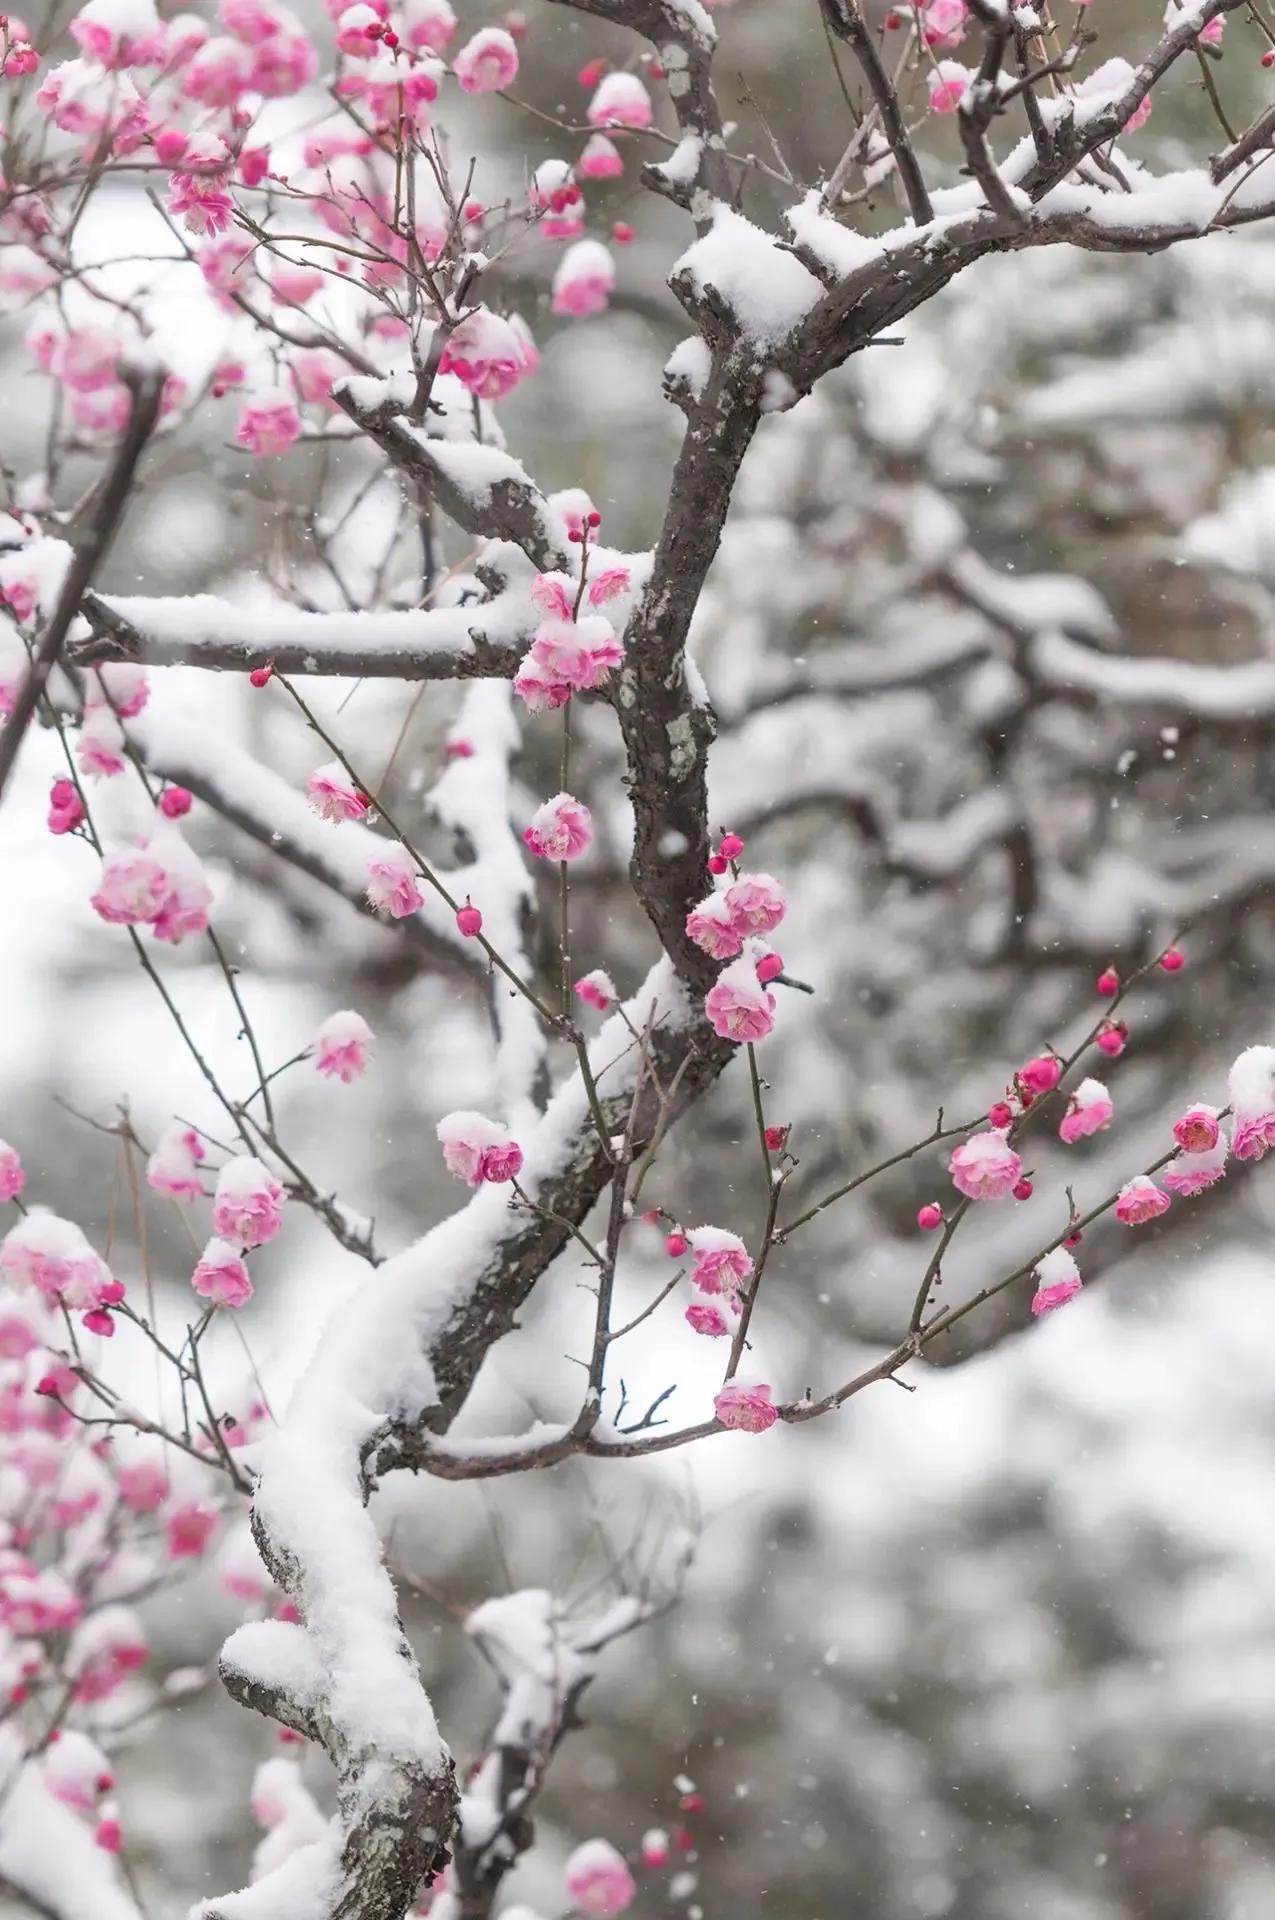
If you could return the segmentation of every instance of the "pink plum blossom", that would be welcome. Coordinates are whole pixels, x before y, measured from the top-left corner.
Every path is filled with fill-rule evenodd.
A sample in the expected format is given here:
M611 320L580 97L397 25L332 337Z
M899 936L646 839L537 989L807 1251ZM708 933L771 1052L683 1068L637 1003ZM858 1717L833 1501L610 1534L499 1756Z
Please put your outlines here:
M213 1227L216 1234L251 1248L265 1244L277 1234L282 1224L283 1189L260 1160L252 1155L239 1155L226 1162L218 1176L213 1205Z
M326 348L319 347L299 350L293 357L291 369L298 395L304 403L326 407L330 411L337 411L337 404L332 395L333 386L346 375L348 370L344 361L335 353Z
M970 69L956 61L944 60L931 69L927 77L927 95L930 109L937 114L950 114L958 109L974 77Z
M317 268L286 261L277 261L272 265L269 276L271 288L277 298L287 304L303 305L316 296L325 286L327 276Z
M1061 1075L1060 1061L1053 1054L1043 1054L1026 1062L1018 1071L1015 1077L1022 1089L1034 1098L1040 1097L1057 1086Z
M691 1282L707 1295L722 1295L733 1300L753 1271L753 1263L740 1236L728 1230L706 1225L692 1229L686 1237L692 1255Z
M86 710L75 750L77 764L83 776L97 778L112 777L122 772L126 764L125 751L125 737L120 722L110 707L104 705Z
M186 229L191 233L213 235L223 232L229 225L233 212L233 203L220 177L174 171L171 177L166 206L171 215L181 218Z
M25 1175L18 1152L6 1142L0 1139L0 1203L12 1201L19 1196L25 1183Z
M1254 1045L1241 1053L1232 1064L1228 1077L1228 1089L1234 1117L1232 1147L1237 1159L1260 1160L1275 1143L1275 1047Z
M710 1337L722 1337L730 1330L725 1315L718 1306L705 1302L695 1302L686 1308L684 1317L689 1326L698 1334Z
M160 1138L147 1163L146 1176L148 1186L155 1191L186 1205L203 1196L203 1184L200 1167L205 1157L205 1150L196 1131L177 1122L167 1128Z
M957 45L963 40L967 19L966 0L926 0L923 22L927 37L934 36L930 44Z
M786 904L780 883L767 874L746 874L726 888L723 896L733 924L740 933L756 935L769 933L784 919Z
M424 49L436 53L441 52L456 29L456 15L449 0L403 0L400 12L402 25L400 29L404 42L409 48Z
M603 134L595 133L587 142L577 163L577 169L582 178L600 180L619 177L623 173L624 163L621 153L612 141Z
M316 1071L325 1077L338 1079L344 1084L350 1084L366 1070L374 1039L371 1027L357 1012L348 1009L333 1013L322 1024L315 1035L314 1052Z
M1161 1215L1168 1210L1171 1203L1168 1195L1160 1190L1152 1179L1145 1175L1137 1175L1121 1189L1113 1209L1116 1220L1127 1225L1140 1225Z
M324 820L335 823L362 819L369 809L370 801L339 762L332 761L315 770L306 781L306 794L309 805Z
M217 1529L219 1518L216 1510L193 1501L187 1501L170 1508L164 1518L166 1546L169 1557L176 1560L197 1558L201 1556Z
M444 1162L449 1172L475 1186L487 1182L499 1184L513 1180L522 1166L522 1149L501 1125L474 1111L462 1110L447 1115L438 1123L436 1132L443 1149Z
M557 268L552 285L552 311L558 315L578 318L589 317L605 311L615 284L615 268L610 252L600 241L585 239L576 242L568 248Z
M167 873L153 854L142 848L110 856L104 860L98 886L91 898L91 904L102 919L114 924L136 925L151 921L158 915L168 892Z
M1174 1140L1184 1153L1196 1154L1206 1152L1217 1146L1221 1133L1218 1111L1215 1107L1197 1101L1185 1111L1174 1124L1172 1130Z
M614 1004L618 997L615 984L603 969L596 969L576 980L573 991L581 1001L599 1011L605 1011Z
M517 76L519 64L517 44L509 33L499 28L490 27L479 30L453 57L452 70L462 91L472 94L499 91L509 87Z
M215 1236L208 1240L191 1276L191 1286L195 1293L219 1306L236 1309L245 1305L252 1298L253 1286L246 1267L235 1246L223 1238Z
M440 371L451 373L471 392L484 399L497 400L503 398L525 377L526 367L523 344L512 322L481 305L465 316L448 337L440 359Z
M1125 94L1134 77L1134 71L1127 61L1117 56L1102 63L1074 86L1074 92L1081 97L1096 98L1107 96L1113 100ZM1124 123L1124 132L1131 133L1138 131L1149 119L1152 109L1151 96L1147 94Z
M46 1746L40 1762L45 1786L55 1799L74 1810L87 1812L95 1809L101 1792L108 1791L113 1781L108 1761L101 1748L78 1729L60 1728L57 1740ZM104 1788L99 1784L104 1781L110 1783Z
M522 836L531 853L539 858L570 862L586 851L592 840L592 819L588 808L569 794L560 793L544 803L533 815Z
M566 1893L574 1909L583 1915L600 1917L604 1920L625 1912L636 1897L636 1884L623 1856L605 1839L598 1838L584 1842L573 1851L567 1860L564 1874Z
M167 1472L158 1458L141 1457L121 1463L116 1469L116 1484L121 1502L131 1511L137 1513L150 1513L156 1511L168 1497L170 1484Z
M85 818L85 809L75 784L67 779L55 779L51 784L47 822L50 833L59 836L71 832L81 825ZM0 702L0 712L4 708Z
M85 707L90 710L104 705L122 719L134 718L146 708L150 692L149 675L145 666L130 662L101 664L85 676L84 689Z
M1042 1257L1036 1265L1037 1288L1031 1303L1032 1314L1037 1317L1065 1305L1082 1289L1083 1282L1073 1257L1065 1247L1058 1247Z
M32 1209L0 1241L0 1274L15 1286L33 1288L50 1302L59 1302L76 1311L94 1310L106 1299L117 1299L116 1284L107 1265L93 1250L77 1225L45 1210Z
M651 126L654 117L650 94L638 75L618 70L605 74L597 87L588 106L586 117L590 125L597 127L617 125L633 129L641 129Z
M1188 1197L1205 1190L1225 1177L1228 1152L1228 1144L1224 1134L1219 1134L1218 1140L1212 1148L1196 1152L1181 1151L1160 1174L1161 1183L1169 1192L1181 1197Z
M739 1044L755 1042L767 1036L774 1027L774 997L757 980L755 959L746 953L725 968L705 998L705 1013L716 1034L721 1038Z
M423 897L417 884L415 863L405 847L392 842L386 842L383 848L368 861L367 897L372 907L394 919L402 919L417 911L423 905Z
M1109 1126L1113 1117L1113 1104L1108 1091L1101 1082L1091 1078L1080 1082L1071 1095L1068 1110L1059 1125L1059 1136L1066 1144L1072 1144Z
M978 1201L999 1198L1009 1194L1020 1178L1022 1167L1021 1159L1001 1130L993 1129L974 1134L955 1148L949 1158L948 1169L954 1185L967 1198Z
M259 457L277 456L286 452L298 438L301 430L301 419L292 396L280 391L272 394L261 394L244 404L239 415L234 442Z
M725 1427L750 1433L761 1433L773 1426L779 1416L772 1399L772 1391L769 1385L745 1380L737 1377L722 1387L715 1396L713 1404L717 1419Z
M68 1646L65 1665L67 1673L74 1683L74 1697L81 1702L95 1702L109 1697L129 1676L145 1665L149 1651L148 1641L140 1619L130 1607L109 1604L88 1615L77 1627Z

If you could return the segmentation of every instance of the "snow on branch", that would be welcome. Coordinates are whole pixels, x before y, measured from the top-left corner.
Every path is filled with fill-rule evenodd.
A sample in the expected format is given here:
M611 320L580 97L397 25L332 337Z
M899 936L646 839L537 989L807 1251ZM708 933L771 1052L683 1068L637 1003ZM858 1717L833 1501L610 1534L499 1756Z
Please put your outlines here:
M566 527L561 517L527 475L520 462L497 447L477 443L436 439L406 418L401 400L384 394L383 383L356 377L336 385L334 397L353 421L381 448L394 468L407 478L422 500L433 500L461 529L482 540L507 540L520 547L540 570L567 570L572 565Z
M361 1290L330 1321L281 1424L262 1446L253 1526L266 1564L297 1606L311 1650L233 1638L222 1670L227 1685L242 1701L311 1731L337 1769L341 1833L338 1878L311 1920L399 1920L447 1840L454 1796L451 1767L398 1619L394 1590L367 1502L377 1477L393 1468L416 1464L415 1453L462 1402L482 1361L612 1175L608 1147L594 1126L585 1084L577 1071L559 1090L523 1145L521 1184L535 1211L511 1207L499 1186L482 1185L466 1206L378 1270L373 1289ZM729 1047L698 1042L690 1008L670 968L662 963L620 1014L609 1020L589 1050L591 1070L609 1122L620 1128L649 1055L659 1071L680 1069L674 1111L691 1101L723 1066ZM247 1892L205 1907L205 1920L256 1920L275 1913L272 1874ZM648 1139L657 1114L649 1102L635 1139ZM314 1844L318 1867L328 1861L326 1841ZM646 1054L632 1036L648 1034Z
M132 660L154 665L187 664L220 671L245 671L270 662L282 672L421 680L464 678L512 678L534 625L534 611L523 597L511 591L482 604L399 611L312 612L292 607L248 608L208 594L177 598L87 595L81 607L93 635L70 646L69 657L76 665Z

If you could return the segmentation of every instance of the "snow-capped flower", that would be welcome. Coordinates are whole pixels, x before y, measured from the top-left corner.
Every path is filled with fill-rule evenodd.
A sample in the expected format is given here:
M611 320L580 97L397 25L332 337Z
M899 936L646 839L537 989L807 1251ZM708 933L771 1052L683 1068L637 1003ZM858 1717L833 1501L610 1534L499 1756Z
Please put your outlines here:
M438 1123L436 1132L443 1149L444 1162L449 1172L475 1186L485 1182L504 1183L514 1179L522 1166L522 1149L505 1128L481 1114L470 1110L461 1110L445 1116Z
M1217 1108L1198 1101L1184 1111L1172 1128L1173 1138L1183 1152L1193 1154L1207 1152L1218 1144L1221 1133Z
M306 781L306 794L309 805L324 820L335 823L362 819L369 809L370 802L339 762L332 761L315 770Z
M18 1152L6 1142L0 1139L0 1203L11 1201L18 1197L25 1183L25 1175Z
M616 69L602 78L588 106L586 117L591 126L600 127L615 125L636 129L648 128L653 122L653 108L648 90L637 75Z
M1121 1189L1114 1207L1115 1218L1125 1225L1139 1225L1158 1217L1167 1211L1171 1203L1168 1195L1160 1190L1149 1176L1137 1175Z
M769 933L784 919L786 904L781 884L770 875L758 873L743 875L726 888L723 897L733 924L741 934L759 935Z
M253 1295L253 1285L246 1267L235 1246L223 1238L215 1236L208 1240L191 1276L191 1287L196 1294L220 1306L236 1309L245 1305Z
M415 863L405 847L393 842L387 842L368 862L367 897L373 908L395 919L404 918L418 910L423 905L423 897L417 884Z
M971 1200L985 1200L999 1198L1009 1194L1020 1178L1022 1165L1020 1156L1009 1144L1003 1132L993 1129L972 1135L953 1150L949 1157L948 1171L958 1191Z
M1114 1108L1109 1092L1101 1082L1091 1078L1081 1081L1071 1094L1068 1109L1059 1126L1059 1137L1069 1145L1104 1129L1111 1124Z
M595 969L574 982L574 992L582 1002L604 1012L614 1004L618 996L614 983L603 969Z
M227 1162L219 1172L213 1203L213 1225L215 1234L250 1248L265 1244L280 1231L285 1196L282 1188L259 1159L250 1155L239 1155Z
M85 1734L75 1729L62 1727L57 1740L46 1746L39 1763L46 1788L61 1803L78 1811L94 1811L102 1793L110 1790L113 1780L108 1760L100 1747Z
M448 337L439 363L441 372L450 372L471 392L484 399L498 400L506 396L528 372L522 340L510 320L494 313L486 306L480 306L465 316Z
M462 91L472 94L504 90L512 84L518 73L519 60L517 44L509 33L499 28L490 27L479 30L453 57L452 70Z
M725 968L705 998L705 1013L714 1031L719 1037L737 1044L756 1042L770 1034L774 1025L774 997L757 979L755 958L746 953Z
M581 1843L567 1859L564 1876L566 1892L572 1907L582 1915L599 1916L603 1920L624 1913L636 1896L636 1885L626 1862L616 1848L604 1839L598 1838Z
M707 1302L694 1302L686 1308L684 1316L686 1321L697 1334L713 1337L722 1337L729 1331L726 1317L720 1308Z
M101 918L112 924L135 925L150 922L160 911L168 891L167 875L159 861L145 847L110 856L104 859L97 889L91 897L91 904Z
M92 1310L119 1297L117 1284L105 1262L93 1251L78 1225L44 1210L32 1210L15 1224L0 1243L0 1273L15 1286L31 1286L51 1302L57 1301L76 1311Z
M423 49L436 53L441 52L454 32L457 24L456 15L449 0L404 0L400 9L402 22L400 30L405 44L411 49Z
M150 1650L142 1622L132 1608L120 1605L107 1605L89 1614L76 1629L68 1646L65 1663L66 1671L73 1682L75 1698L81 1702L94 1702L107 1698L132 1674L145 1665Z
M606 310L615 284L615 267L609 251L600 241L586 239L577 241L566 250L555 272L552 285L552 311L558 315L579 318L593 316Z
M1189 1197L1210 1187L1225 1177L1228 1152L1228 1144L1224 1133L1219 1132L1219 1137L1212 1148L1196 1152L1181 1151L1160 1174L1160 1181L1164 1188L1180 1197Z
M85 711L75 750L77 765L85 777L112 777L122 772L126 763L124 748L125 738L120 722L109 706L101 705Z
M1037 1316L1054 1310L1065 1304L1081 1290L1083 1283L1074 1259L1065 1247L1058 1247L1042 1257L1036 1267L1037 1288L1031 1304L1032 1315Z
M577 170L582 178L600 180L619 177L623 173L624 165L622 155L614 143L603 134L595 132L586 143L577 163Z
M734 1298L753 1271L753 1263L741 1238L731 1231L708 1225L692 1229L685 1238L692 1254L691 1282L706 1294Z
M722 960L732 959L741 953L744 934L736 924L724 893L712 893L687 915L686 931L689 938L712 958Z
M1228 1077L1228 1089L1234 1117L1232 1147L1237 1159L1260 1160L1275 1143L1275 1047L1255 1046L1244 1050L1232 1064Z
M937 114L948 114L957 111L974 77L973 71L956 61L946 60L937 63L929 72L927 78L927 95L930 109Z
M772 1399L772 1391L769 1385L745 1380L737 1377L729 1382L715 1395L713 1405L718 1420L727 1428L753 1433L764 1432L775 1424L779 1416Z
M344 1084L349 1084L365 1072L374 1039L373 1031L363 1017L353 1010L342 1010L331 1015L320 1025L315 1038L315 1068L323 1076L337 1078Z
M588 808L569 794L560 793L543 804L535 813L523 833L524 842L536 857L569 862L577 858L588 848L592 838L592 819Z
M196 1131L175 1122L163 1132L147 1163L146 1180L152 1190L185 1204L202 1197L203 1187L200 1165L205 1157L205 1150Z
M960 44L963 38L967 22L967 11L966 0L926 0L923 21L927 42L932 45L937 44L952 46Z
M260 457L282 455L294 444L301 432L301 419L294 400L290 393L280 392L259 394L242 406L236 426L235 444Z

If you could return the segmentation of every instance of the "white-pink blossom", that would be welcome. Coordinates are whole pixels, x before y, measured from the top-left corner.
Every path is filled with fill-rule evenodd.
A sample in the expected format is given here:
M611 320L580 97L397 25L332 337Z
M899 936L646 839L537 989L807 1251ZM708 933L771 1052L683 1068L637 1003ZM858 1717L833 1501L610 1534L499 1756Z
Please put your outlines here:
M1058 1247L1042 1257L1036 1265L1036 1289L1031 1304L1032 1314L1037 1317L1065 1305L1082 1289L1083 1282L1073 1257L1065 1247Z
M598 240L586 239L577 241L567 249L555 272L552 285L552 310L561 316L588 317L605 311L615 284L615 266L609 250Z
M462 1110L445 1115L438 1123L436 1133L443 1150L444 1162L449 1172L475 1186L487 1182L499 1184L513 1180L522 1166L522 1149L504 1127L478 1112Z
M191 1286L195 1293L217 1305L233 1309L241 1308L252 1297L253 1287L249 1274L237 1247L224 1238L214 1236L208 1240L191 1276Z
M533 815L522 836L530 851L538 858L569 862L579 857L590 845L592 838L592 822L589 808L569 794L560 793L544 803Z
M1004 1132L994 1129L974 1134L956 1147L949 1156L948 1169L954 1185L967 1198L978 1201L1003 1197L1012 1191L1021 1174L1022 1164L1020 1156L1010 1145Z
M474 94L503 90L512 84L518 73L519 59L517 45L511 35L501 28L489 27L479 30L452 58L452 70L463 92Z
M636 1884L624 1858L612 1844L605 1839L597 1838L585 1842L576 1848L567 1860L564 1874L566 1893L571 1904L581 1915L598 1916L603 1920L625 1912L636 1896Z
M372 907L394 919L402 919L417 911L423 905L423 897L418 886L416 864L406 848L397 843L387 841L368 861L367 897Z
M736 1377L720 1389L713 1399L714 1410L720 1423L727 1428L752 1433L761 1433L773 1426L779 1417L769 1385Z
M152 1190L186 1205L203 1196L203 1181L200 1169L205 1156L205 1150L197 1132L177 1121L168 1127L160 1137L147 1163L146 1180Z
M322 819L335 823L362 819L369 810L370 800L339 762L331 761L315 770L306 781L306 794L309 805Z
M650 95L645 85L636 74L617 69L605 74L600 81L589 103L586 117L593 127L617 125L632 129L642 129L651 125L654 117Z
M339 1079L343 1084L350 1084L365 1072L374 1042L373 1031L365 1019L355 1011L347 1009L332 1013L320 1026L315 1036L314 1049L315 1068L322 1076Z
M1105 1086L1095 1079L1087 1078L1079 1083L1071 1094L1068 1109L1059 1125L1059 1136L1067 1145L1104 1129L1112 1122L1114 1109L1110 1094Z
M231 1158L219 1172L213 1202L213 1228L217 1235L250 1248L265 1244L280 1230L285 1196L281 1187L258 1157L244 1154Z

